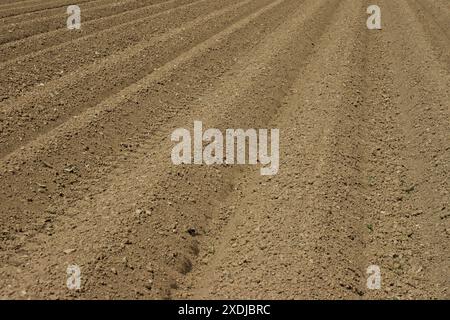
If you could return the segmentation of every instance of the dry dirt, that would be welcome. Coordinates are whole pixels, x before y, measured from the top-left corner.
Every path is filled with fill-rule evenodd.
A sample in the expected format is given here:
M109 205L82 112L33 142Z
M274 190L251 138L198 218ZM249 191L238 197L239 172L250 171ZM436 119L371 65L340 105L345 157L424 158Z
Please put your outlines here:
M66 29L66 7L74 2L66 0L1 0L0 5L0 297L6 299L174 299L185 298L342 299L450 299L450 9L449 0L94 0L80 0L82 30ZM194 119L211 128L280 128L280 169L278 175L261 177L258 166L238 165L217 166L173 165L170 156L173 145L169 134L178 127L192 128ZM382 9L382 30L367 30L367 9L373 3ZM68 264L81 267L81 290L69 290L66 286ZM379 265L382 277L381 290L367 289L367 266Z

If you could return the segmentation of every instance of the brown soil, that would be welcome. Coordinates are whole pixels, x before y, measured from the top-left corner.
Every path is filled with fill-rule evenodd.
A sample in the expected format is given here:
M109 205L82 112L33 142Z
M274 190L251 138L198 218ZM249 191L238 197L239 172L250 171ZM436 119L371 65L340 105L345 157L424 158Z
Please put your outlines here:
M66 30L68 0L3 0L0 4L0 227L0 299L173 299L186 298L337 299L450 299L450 30L450 8L447 0L377 0L382 12L382 30L366 29L368 0L78 0L82 14L82 30ZM259 166L233 165L222 166L172 165L170 133L180 127L191 129L195 120L202 121L207 128L280 128L280 171L274 176L260 176ZM69 290L66 286L68 264L81 266L82 290ZM382 289L368 290L366 269L372 264L381 267Z

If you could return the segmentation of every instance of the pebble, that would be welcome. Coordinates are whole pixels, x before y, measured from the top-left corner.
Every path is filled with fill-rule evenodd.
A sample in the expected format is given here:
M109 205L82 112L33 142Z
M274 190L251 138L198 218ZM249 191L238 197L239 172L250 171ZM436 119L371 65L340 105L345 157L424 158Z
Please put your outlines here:
M71 249L66 249L63 251L65 254L69 254L74 252L77 250L73 248L69 248Z

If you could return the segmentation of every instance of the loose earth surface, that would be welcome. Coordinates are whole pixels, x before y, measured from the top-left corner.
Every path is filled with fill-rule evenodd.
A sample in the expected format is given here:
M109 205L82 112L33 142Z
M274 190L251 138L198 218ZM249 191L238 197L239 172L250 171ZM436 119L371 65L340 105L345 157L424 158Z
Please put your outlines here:
M0 11L0 299L205 299L450 299L450 9L449 0L376 0L382 12L382 30L369 30L366 25L369 0L80 0L82 30L67 30L67 7L73 0L1 0ZM192 129L194 121L202 121L206 128L278 128L280 132L280 169L276 176L262 176L257 165L174 165L171 160L171 133L177 128ZM81 290L67 289L67 266L76 264L81 270ZM367 289L368 266L380 266L381 289Z

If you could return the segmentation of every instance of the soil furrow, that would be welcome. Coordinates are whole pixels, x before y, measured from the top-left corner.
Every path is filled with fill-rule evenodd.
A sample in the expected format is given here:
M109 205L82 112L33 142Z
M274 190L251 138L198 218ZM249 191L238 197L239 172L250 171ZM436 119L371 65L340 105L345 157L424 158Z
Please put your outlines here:
M31 13L40 12L46 11L50 9L63 8L68 6L72 4L72 0L64 0L60 1L53 1L47 4L38 4L29 6L22 8L13 8L2 10L0 10L0 18L4 18L18 16ZM77 0L78 4L93 2L96 0Z
M196 1L143 18L111 27L43 50L39 52L24 56L7 62L0 65L4 72L0 78L0 82L4 84L0 90L0 95L4 100L13 98L22 95L27 91L36 86L44 86L46 82L59 77L63 74L82 68L86 64L102 59L141 41L146 41L171 29L196 18L207 11L209 7L219 7L223 4L215 2L211 3L207 0L196 0ZM147 23L152 20L152 25ZM168 17L172 19L167 21Z
M256 3L248 1L229 1L232 6L212 12L183 25L183 27L174 29L169 32L148 41L143 41L115 55L81 69L77 72L70 74L48 83L46 89L33 91L21 98L8 104L3 111L3 117L6 123L2 128L3 156L27 142L29 137L44 133L59 125L71 116L75 115L91 107L156 70L161 66L185 51L200 43L222 28L244 16L256 7L264 5L265 2ZM72 94L69 100L54 99L67 90L71 90ZM115 82L106 84L100 81L106 76L115 77ZM137 71L132 68L139 63L142 67ZM201 25L203 33L197 32ZM118 70L118 65L123 70ZM92 82L97 84L92 86Z
M361 5L348 2L343 2L324 34L315 43L316 51L307 61L306 67L283 99L283 103L270 123L270 127L281 128L283 150L280 174L272 178L258 179L251 175L242 178L224 211L223 216L216 220L216 225L206 234L221 235L217 240L206 235L202 242L206 249L200 259L204 265L190 274L178 293L178 297L201 298L209 297L231 299L243 296L251 299L347 298L359 297L361 293L361 267L358 262L361 255L360 212L354 209L359 197L349 187L358 182L358 173L353 170L358 145L349 145L339 139L358 139L358 130L351 126L347 128L348 117L354 110L354 103L361 103L353 89L361 84L352 74L358 70L359 51L354 49L361 46L358 15ZM337 244L344 244L347 250L343 253ZM343 129L349 130L353 133L348 135ZM348 104L350 111L344 110ZM286 176L292 180L287 182Z
M450 126L448 120L450 116L450 84L449 65L441 60L442 57L431 40L430 31L418 22L414 7L410 7L408 1L401 1L394 3L385 1L392 32L384 35L383 43L391 53L393 48L397 55L390 54L384 55L384 64L390 68L393 95L390 111L394 106L398 106L397 110L390 113L391 117L389 126L398 133L398 145L394 147L395 152L391 158L396 167L392 176L397 188L393 192L390 200L392 207L388 209L382 224L386 231L384 238L398 240L387 245L381 251L379 246L371 248L377 251L387 268L386 281L386 296L407 299L449 299L449 270L450 252L447 245L449 238L450 223L447 218L450 206L449 195L450 150L447 145L450 135ZM398 37L405 25L412 31L407 36ZM400 12L407 13L400 16Z
M35 12L27 13L20 15L0 18L0 22L4 24L14 24L41 18L49 17L57 15L62 15L60 14L67 15L66 10L62 10L62 8L53 8L55 9L50 9L43 11L39 11ZM85 9L94 9L100 6L104 6L110 4L111 4L111 0L97 0L84 3L78 3L79 7ZM120 3L124 3L129 0L121 1ZM133 1L135 0L130 0L128 1Z
M158 9L171 8L175 7L175 3L187 3L189 0L181 1L172 0L166 1L159 0L150 2L141 0L136 0L119 5L115 5L107 4L88 9L81 7L82 23L83 28L82 32L67 30L66 21L68 16L65 11L49 17L41 17L19 23L16 22L11 25L5 25L0 31L3 35L0 39L2 57L0 61L2 62L14 57L32 52L29 47L33 45L34 51L41 50L55 43L72 40L90 33L96 30L101 30L111 26L143 17L147 15L156 13Z
M428 40L431 44L442 62L447 64L447 70L450 70L450 32L448 31L450 15L450 9L444 10L435 9L434 5L425 0L419 1L415 0L412 2L408 2L408 5L411 9L411 13L417 17L417 22L423 26L423 30L428 34Z
M257 39L250 42L244 39L238 40L240 32L250 32L255 26L249 23L256 19L261 22L268 13L272 13L272 19L266 32L281 22L283 15L289 7L283 8L277 7L277 15L268 10L279 4L283 1L277 1L258 10L257 14L253 14L243 19L217 34L156 70L146 77L105 100L97 106L70 120L8 156L2 162L9 170L11 182L18 181L23 178L29 180L26 166L37 166L44 170L41 177L46 180L45 175L48 168L42 167L38 158L44 156L49 161L51 155L57 157L53 160L65 162L70 159L58 159L62 154L57 150L60 146L67 150L67 143L62 143L60 139L70 139L75 135L80 143L80 133L86 136L88 142L99 135L103 137L100 144L86 152L84 144L78 143L71 146L82 151L75 151L73 153L98 159L107 157L107 153L124 151L119 139L126 140L127 135L136 133L136 126L130 126L127 131L125 126L120 127L121 132L118 137L113 134L118 128L114 117L134 119L144 119L143 113L149 112L148 119L138 126L146 133L145 126L151 121L159 124L156 111L166 109L166 114L162 113L163 118L170 118L183 110L181 106L177 106L170 102L170 95L176 92L183 103L183 108L188 101L195 98L186 92L199 88L209 88L208 83L202 77L214 79L219 76L232 64L235 58L232 54L226 59L221 58L222 50L229 49L219 42L233 36L234 45L242 49L249 50L257 43ZM210 51L216 51L214 59L208 60L209 67L197 71L197 77L187 77L188 71L196 65ZM146 100L149 104L154 106L150 109L140 107L136 102L137 95ZM176 69L179 73L177 80L164 80ZM101 132L96 124L104 116ZM15 165L21 163L25 165L18 171L14 170ZM179 84L182 80L186 83L184 88ZM290 1L291 6L297 5L296 1ZM105 139L113 139L107 145ZM99 152L106 152L102 156ZM181 95L182 91L187 96ZM110 122L106 128L106 122ZM89 170L82 174L88 174ZM111 155L113 159L117 156Z
M288 2L290 4L286 6L279 6L283 1L277 1L268 6L252 15L248 18L235 25L219 35L209 40L202 48L203 53L209 52L208 46L215 46L220 44L226 37L233 36L234 41L239 41L241 39L242 33L234 33L241 28L246 27L245 32L251 34L255 35L253 28L254 28L264 21L269 25L273 23L281 23L287 12L290 12L292 6L298 5L298 2L294 1ZM221 67L221 68L229 64L225 61L221 62L222 66L216 62L221 60L211 60L211 65L212 69L210 69L212 73L210 76L214 75L214 68ZM192 58L190 54L184 56L181 60L177 62L172 62L175 64L182 64L183 59L187 62L191 60ZM271 18L277 17L274 21L270 20L268 22L267 18L266 13L272 13ZM198 79L192 79L193 82L187 86L192 86L193 84L198 83ZM278 13L275 16L273 11L268 11L269 9L273 10L276 6ZM257 19L258 23L252 24L249 23L253 21L253 19ZM167 71L174 67L171 63L170 65L167 65L168 70ZM190 61L191 66L196 65L196 61ZM221 51L216 48L218 56L219 58ZM246 42L239 44L242 45L246 45ZM139 83L136 87L136 89L139 88ZM184 72L179 73L184 75ZM162 98L161 94L159 98L160 99ZM178 81L182 81L180 78ZM139 117L141 115L135 115ZM157 126L157 123L153 124ZM202 57L200 55L198 58ZM183 80L186 81L187 79Z

